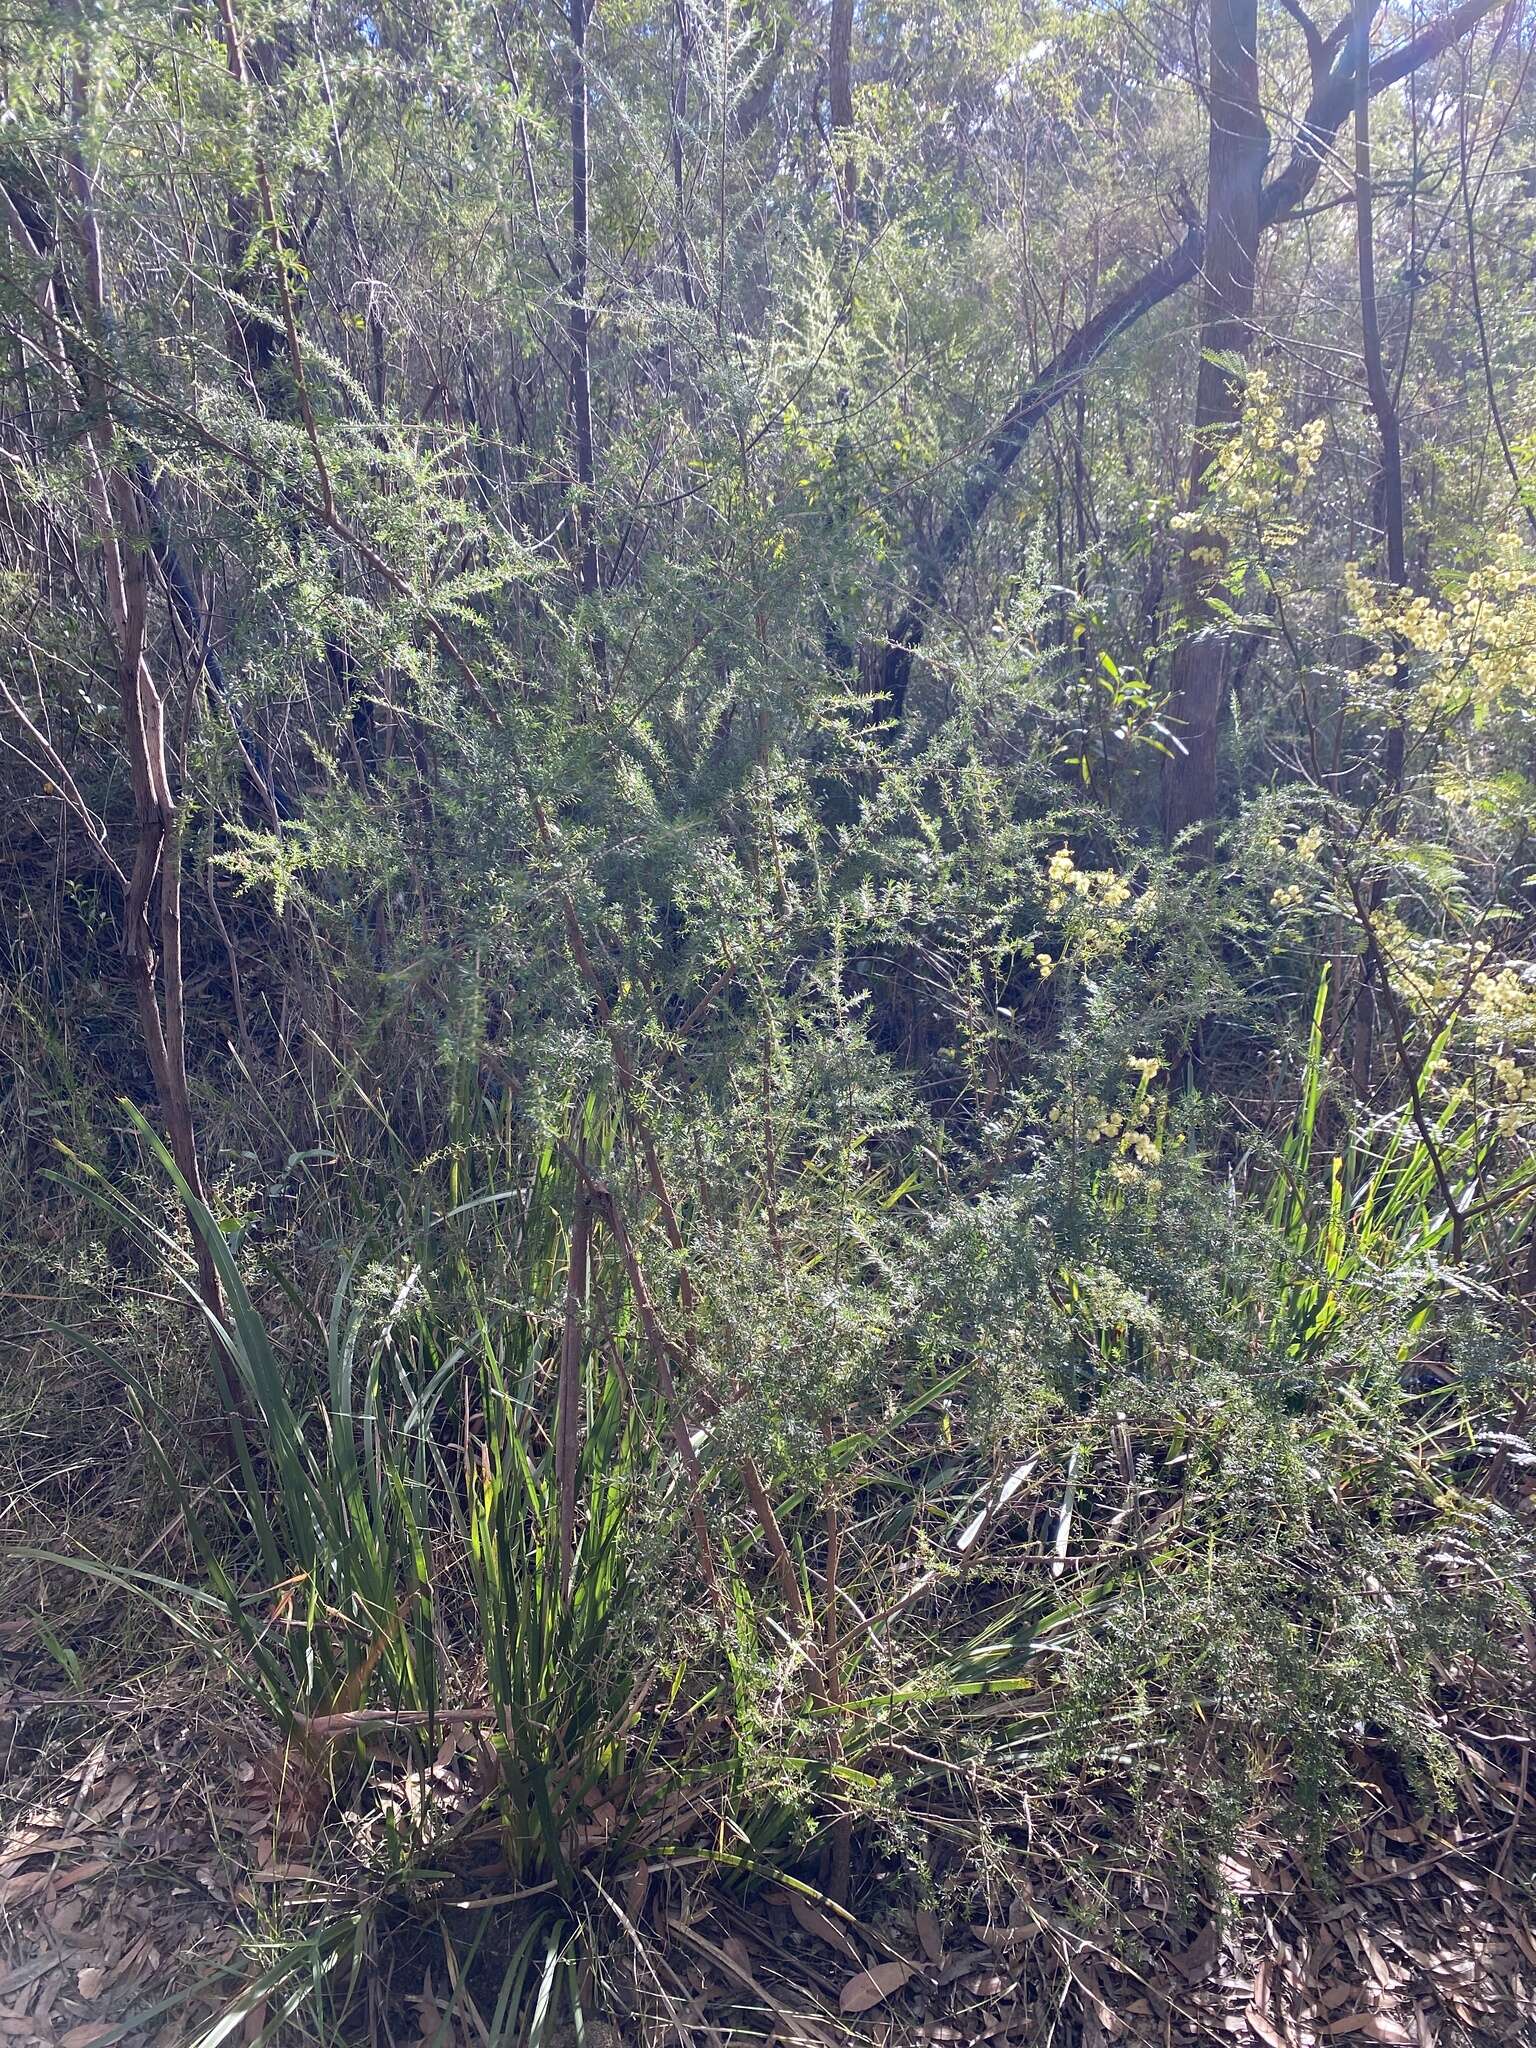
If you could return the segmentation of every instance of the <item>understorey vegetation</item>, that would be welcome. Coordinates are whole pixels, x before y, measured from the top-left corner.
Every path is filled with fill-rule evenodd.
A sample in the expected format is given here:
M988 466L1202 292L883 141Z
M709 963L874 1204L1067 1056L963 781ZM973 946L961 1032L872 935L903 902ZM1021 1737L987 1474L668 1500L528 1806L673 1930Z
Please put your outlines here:
M1359 0L1334 21L1285 0L874 6L863 0L402 0L361 13L320 0L81 0L0 20L0 1190L0 1502L0 2031L50 2043L525 2043L1382 2041L1510 2044L1536 2022L1530 1683L1536 1186L1536 18L1524 0Z

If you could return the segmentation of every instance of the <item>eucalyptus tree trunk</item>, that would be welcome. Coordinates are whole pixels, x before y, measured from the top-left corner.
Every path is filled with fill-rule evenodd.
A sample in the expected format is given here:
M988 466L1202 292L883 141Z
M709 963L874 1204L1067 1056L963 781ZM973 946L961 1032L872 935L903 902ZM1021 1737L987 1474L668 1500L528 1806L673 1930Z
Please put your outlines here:
M1242 380L1231 359L1247 357L1251 346L1262 184L1270 137L1260 108L1257 57L1257 0L1211 0L1209 177L1201 293L1200 362L1187 508L1193 522L1207 496L1210 469L1242 411ZM1185 635L1174 655L1170 710L1182 746L1168 758L1164 791L1164 827L1169 840L1210 818L1215 809L1218 731L1227 688L1227 641L1221 624L1230 602L1224 583L1227 544L1220 532L1191 524L1182 552L1181 575Z
M570 382L576 478L574 521L580 590L584 598L596 598L601 588L601 566L594 526L592 502L595 474L592 416L590 270L590 191L586 46L590 0L571 0L569 21L572 49L570 80L571 257L569 292ZM594 657L600 670L603 664L601 640L594 638Z
M1363 366L1367 392L1378 430L1381 456L1375 491L1375 522L1380 530L1386 578L1397 588L1407 581L1400 423L1395 392L1386 370L1381 337L1375 269L1374 212L1369 80L1370 38L1376 0L1352 0L1351 49L1355 72L1354 135L1354 187ZM1356 1085L1364 1094L1370 1087L1378 989L1386 966L1376 942L1373 918L1369 918L1355 1005L1352 1053ZM1384 790L1383 831L1395 829L1403 783L1405 727L1394 709L1385 734L1382 764ZM1381 900L1382 882L1378 876L1368 890L1368 908L1373 915Z
M853 0L832 0L828 47L829 110L835 160L839 165L839 205L845 227L854 227L857 217L858 169L852 145L853 108L851 64Z
M689 107L690 78L698 32L691 0L674 0L678 32L678 65L670 102L670 146L674 192L676 253L680 294L688 310L694 310L696 302L687 220L687 184L685 146Z
M1352 39L1356 81L1354 133L1357 251L1364 371L1369 401L1378 426L1380 462L1376 488L1376 522L1381 533L1386 577L1397 588L1408 581L1400 424L1395 390L1385 367L1378 308L1374 246L1374 194L1371 153L1369 71L1373 0L1353 0ZM1401 719L1394 715L1386 739L1383 773L1392 807L1402 786L1404 737Z
M1377 483L1378 521L1382 536L1387 579L1399 587L1407 580L1400 424L1395 393L1385 367L1379 320L1374 253L1374 212L1369 77L1371 24L1375 10L1374 0L1354 0L1351 42L1355 75L1354 130L1354 189L1357 230L1357 255L1365 381L1380 440L1381 464Z

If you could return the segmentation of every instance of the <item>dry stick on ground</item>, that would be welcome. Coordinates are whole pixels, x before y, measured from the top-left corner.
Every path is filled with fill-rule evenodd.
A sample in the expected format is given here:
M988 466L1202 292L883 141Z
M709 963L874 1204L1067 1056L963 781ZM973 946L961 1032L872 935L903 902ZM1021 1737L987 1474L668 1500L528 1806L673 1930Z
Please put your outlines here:
M1196 225L1171 251L1111 299L1073 334L1041 372L1016 397L970 469L930 551L920 565L908 601L889 634L880 665L882 709L897 722L903 715L914 660L950 577L1041 420L1077 385L1117 338L1199 276L1204 254L1204 231ZM1261 229L1276 227L1295 214L1313 190L1337 132L1354 104L1354 75L1349 56L1335 57L1336 37L1311 40L1312 88L1286 165L1262 187L1259 212ZM1461 0L1461 5L1382 58L1369 71L1369 90L1373 96L1397 83L1444 52L1495 10L1500 0Z

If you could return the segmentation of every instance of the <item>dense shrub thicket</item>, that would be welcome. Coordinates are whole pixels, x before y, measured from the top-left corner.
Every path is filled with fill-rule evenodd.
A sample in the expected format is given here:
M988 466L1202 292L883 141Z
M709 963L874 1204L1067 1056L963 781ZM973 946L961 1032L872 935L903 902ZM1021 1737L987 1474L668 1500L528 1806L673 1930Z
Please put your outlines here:
M1320 1867L1381 1770L1425 1816L1456 1802L1463 1723L1512 1711L1528 1615L1536 1008L1531 849L1536 701L1536 102L1530 8L1357 6L1336 29L1292 5L722 6L406 0L380 8L113 0L0 24L0 728L6 1481L19 1572L53 1660L87 1690L153 1667L163 1629L187 1633L258 1719L328 1897L252 1947L243 2024L353 2039L374 1946L453 1885L528 1901L465 1979L507 2041L592 2020L687 2034L646 1892L671 1857L744 1900L788 1879L802 1914L1019 1908L1043 1855L1106 1950L1140 1955L1111 1871L1137 1869L1165 1901L1210 1896L1219 1855L1261 1822Z

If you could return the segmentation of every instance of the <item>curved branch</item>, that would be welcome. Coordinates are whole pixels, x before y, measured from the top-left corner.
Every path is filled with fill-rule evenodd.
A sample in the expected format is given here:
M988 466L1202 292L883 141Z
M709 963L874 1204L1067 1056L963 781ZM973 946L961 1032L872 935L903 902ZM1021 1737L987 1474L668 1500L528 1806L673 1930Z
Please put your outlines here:
M881 663L878 713L898 721L903 715L913 660L950 575L1040 421L1072 390L1118 337L1199 275L1204 255L1204 230L1192 225L1177 246L1078 328L1048 365L1016 398L968 473L936 539L920 567L907 603L889 635ZM1353 111L1355 94L1353 57L1347 49L1315 83L1285 165L1262 187L1259 224L1264 230L1284 223L1311 194L1341 126ZM1444 52L1494 10L1501 0L1462 0L1460 4L1415 37L1381 56L1368 73L1370 95L1386 90Z

